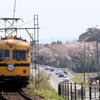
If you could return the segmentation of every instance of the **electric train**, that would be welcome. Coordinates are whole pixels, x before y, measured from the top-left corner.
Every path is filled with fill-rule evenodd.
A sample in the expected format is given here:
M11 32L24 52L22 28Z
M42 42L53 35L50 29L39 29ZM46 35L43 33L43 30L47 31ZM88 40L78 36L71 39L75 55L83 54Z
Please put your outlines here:
M28 84L30 76L30 44L25 40L24 40L21 38L15 37L17 36L13 37L12 36L10 37L5 37L0 39L0 82L9 83L9 82L11 83L15 83L22 87L24 87Z

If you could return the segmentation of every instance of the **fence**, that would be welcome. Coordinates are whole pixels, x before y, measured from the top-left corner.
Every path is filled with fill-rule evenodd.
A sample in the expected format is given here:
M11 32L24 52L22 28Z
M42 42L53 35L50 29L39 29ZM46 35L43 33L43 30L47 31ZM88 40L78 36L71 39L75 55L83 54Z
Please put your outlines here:
M100 100L100 85L98 84L94 84L88 83L90 84L76 83L66 83L62 82L58 84L58 94L68 100L68 99L71 100Z

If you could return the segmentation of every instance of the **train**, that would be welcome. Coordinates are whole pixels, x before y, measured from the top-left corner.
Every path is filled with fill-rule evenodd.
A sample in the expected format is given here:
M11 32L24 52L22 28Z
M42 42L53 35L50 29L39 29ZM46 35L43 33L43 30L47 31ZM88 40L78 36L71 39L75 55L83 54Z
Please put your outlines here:
M19 38L15 36L11 36L9 37L7 36L0 39L0 83L13 83L17 84L21 87L25 87L29 84L30 74L30 44L25 40L20 37L21 38Z

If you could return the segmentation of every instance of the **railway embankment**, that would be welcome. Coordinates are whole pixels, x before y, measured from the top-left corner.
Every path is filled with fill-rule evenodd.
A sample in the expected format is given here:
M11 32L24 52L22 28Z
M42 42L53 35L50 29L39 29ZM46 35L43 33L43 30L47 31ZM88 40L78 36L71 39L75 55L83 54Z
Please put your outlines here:
M41 99L35 99L38 100L65 100L63 97L59 96L57 91L53 89L53 88L50 83L50 79L47 74L44 73L44 72L40 72L42 73L37 74L34 81L28 86L31 88L32 92L33 95L40 98Z

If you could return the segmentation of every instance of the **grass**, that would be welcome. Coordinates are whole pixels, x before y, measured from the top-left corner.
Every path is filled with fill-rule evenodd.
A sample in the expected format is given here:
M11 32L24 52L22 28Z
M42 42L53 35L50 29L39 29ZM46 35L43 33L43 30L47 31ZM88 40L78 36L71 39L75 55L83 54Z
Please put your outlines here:
M84 75L84 73L76 73L74 74L79 75ZM95 72L94 73L90 73L88 74L92 75L98 74ZM89 73L85 73L86 74L87 74Z
M72 81L78 83L80 83L84 81L80 79L79 78L75 76L71 78Z
M36 95L40 96L41 97L45 99L43 100L65 100L65 99L58 95L57 92L49 90L39 89L37 92L36 89L33 93Z
M75 76L72 77L71 80L77 83L85 82L83 81L84 79L84 73L75 73ZM88 78L88 73L85 73L85 80L87 84L88 82L89 79ZM89 77L90 76L98 74L95 72L93 73L89 73Z

